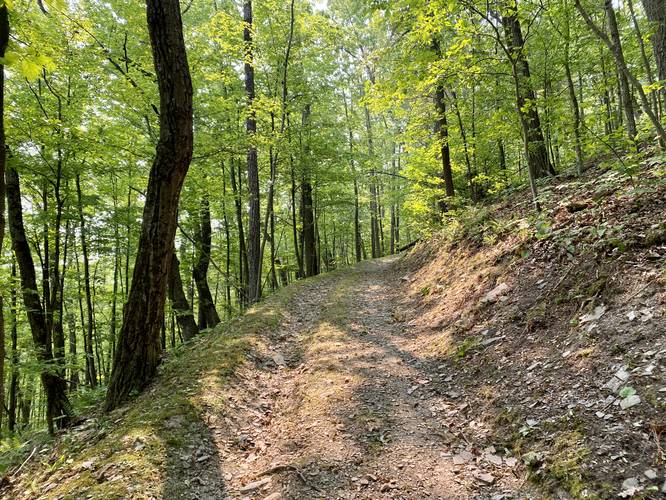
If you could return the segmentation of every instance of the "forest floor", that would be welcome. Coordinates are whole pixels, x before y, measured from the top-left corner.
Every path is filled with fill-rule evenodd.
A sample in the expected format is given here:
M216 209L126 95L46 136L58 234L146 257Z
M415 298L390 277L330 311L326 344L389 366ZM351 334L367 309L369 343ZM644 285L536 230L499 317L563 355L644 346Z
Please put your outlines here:
M581 180L562 178L543 187L544 214L533 215L524 191L458 218L448 231L404 255L369 262L291 285L246 314L179 351L165 365L157 382L132 404L111 414L96 416L52 444L27 444L24 455L32 455L20 472L6 476L3 494L18 498L227 498L276 500L283 498L399 499L608 498L662 498L666 493L666 243L664 162L642 166L640 185L610 169L595 169Z

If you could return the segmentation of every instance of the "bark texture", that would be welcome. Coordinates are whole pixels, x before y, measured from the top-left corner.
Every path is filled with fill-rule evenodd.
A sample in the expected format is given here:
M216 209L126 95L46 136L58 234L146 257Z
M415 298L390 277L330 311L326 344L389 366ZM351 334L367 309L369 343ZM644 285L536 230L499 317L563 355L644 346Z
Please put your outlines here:
M132 392L142 390L155 375L161 356L160 331L163 319L168 280L173 254L173 244L177 222L177 210L181 189L191 161L193 148L192 87L182 30L179 0L147 0L147 21L160 97L160 135L150 173L137 254L128 301L116 351L111 378L104 408L110 410L122 403Z

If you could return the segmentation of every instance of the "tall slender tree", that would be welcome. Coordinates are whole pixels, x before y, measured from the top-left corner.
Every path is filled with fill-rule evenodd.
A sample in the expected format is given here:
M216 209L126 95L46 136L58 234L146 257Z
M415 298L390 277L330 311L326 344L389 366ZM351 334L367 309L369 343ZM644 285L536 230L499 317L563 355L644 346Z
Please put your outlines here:
M243 39L245 46L245 62L244 66L245 80L245 88L247 99L247 106L246 131L248 140L247 163L247 175L249 202L248 240L247 244L248 260L249 267L248 272L248 299L250 303L256 303L261 297L261 233L260 210L260 196L257 147L255 143L257 130L256 114L254 109L255 91L255 77L253 39L253 9L251 0L244 0L243 9L244 22Z
M4 65L0 64L0 257L1 259L4 240L6 219L5 221L5 191L6 193L5 181L6 145L4 119L5 112L4 99L5 88L4 79ZM0 398L4 398L5 363L6 353L4 306L4 296L2 291L0 291ZM4 58L9 39L9 23L8 12L6 2L0 8L0 58ZM2 419L4 412L0 410L0 435L2 431Z

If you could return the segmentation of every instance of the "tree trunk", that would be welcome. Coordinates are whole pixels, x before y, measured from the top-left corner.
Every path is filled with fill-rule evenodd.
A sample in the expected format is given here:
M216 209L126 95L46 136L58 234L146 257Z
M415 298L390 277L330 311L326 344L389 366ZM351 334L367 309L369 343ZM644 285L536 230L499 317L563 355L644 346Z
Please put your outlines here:
M446 198L455 196L455 192L453 180L450 148L449 139L449 133L445 98L446 94L443 84L440 81L436 86L434 99L437 115L435 121L435 133L440 143L440 149L442 164L442 180L444 181ZM442 58L441 48L439 42L435 39L432 44L433 50L438 58ZM446 211L446 204L443 199L440 203L441 211Z
M290 193L291 201L291 214L294 249L298 267L297 277L302 278L305 274L303 258L299 243L299 232L297 222L296 193L297 190L296 185L296 180L293 156L290 156L290 163L291 185Z
M226 316L230 317L232 312L231 299L231 275L230 271L231 265L231 240L229 220L227 215L226 200L227 191L226 176L224 162L222 162L222 183L223 187L222 198L223 221L225 233L226 254L225 265L225 294Z
M370 172L370 195L371 229L371 237L372 259L382 257L380 238L379 217L378 188L375 169L373 165ZM365 120L368 148L369 161L373 163L376 161L374 147L374 142L371 117L367 103L364 107Z
M119 339L105 405L107 411L117 407L134 391L143 389L155 375L161 356L160 335L177 221L177 209L181 190L192 156L193 142L192 109L192 87L183 36L179 0L147 0L147 20L160 97L160 136L149 178L140 237L130 292Z
M455 114L458 122L459 131L463 144L464 155L471 198L473 202L478 201L477 191L474 182L474 176L470 159L467 135L462 119L458 103L456 92L455 91L451 93L453 101Z
M90 279L90 272L89 255L87 241L87 234L83 209L82 192L79 173L75 178L76 184L81 245L83 257L84 279L87 318L86 327L84 334L86 338L84 345L86 364L86 380L89 386L93 388L97 386L97 376L93 350L93 339L94 321L93 306Z
M523 140L527 144L526 153L530 170L535 178L541 178L555 172L549 160L537 107L536 95L532 87L529 64L525 51L525 44L520 23L515 10L511 10L511 14L503 16L502 21L508 46L511 54L512 73L515 82L517 110L520 116L524 136Z
M564 66L570 103L572 109L573 117L574 146L576 158L576 170L579 177L582 173L583 165L582 132L581 127L582 123L581 110L572 75L571 68L570 48L571 38L570 22L569 11L566 14L564 38L565 36L564 55Z
M177 257L175 247L173 253L169 277L168 295L175 313L177 321L182 333L184 341L188 341L195 337L198 332L197 325L194 319L194 315L189 303L184 292L180 272L180 263Z
M245 46L245 62L244 66L245 80L245 90L247 98L248 114L246 121L246 131L249 144L247 155L247 175L249 203L248 239L247 248L249 269L248 270L248 300L250 304L256 303L261 298L261 266L260 257L261 237L259 181L257 147L254 143L257 129L256 117L253 108L255 96L255 76L253 52L253 12L251 0L244 0L243 7L244 22L243 39Z
M604 5L608 29L613 46L613 52L616 59L621 102L627 127L627 132L632 142L636 141L637 132L633 102L628 79L623 69L624 56L621 44L621 40L614 8L611 0L605 0Z
M16 264L12 262L11 272L12 278L10 311L11 315L11 356L12 364L9 393L8 422L8 428L11 433L15 432L17 420L17 407L19 392L19 368L18 335L18 321L17 317L18 305L17 298L18 294L15 282L16 276ZM0 182L4 183L4 178Z
M435 124L435 132L441 144L440 148L442 163L442 178L444 182L446 196L451 197L455 196L455 192L453 180L451 156L449 141L449 133L447 117L447 112L445 98L445 90L440 83L437 87L435 95L435 103L437 111L437 116ZM442 209L447 203L442 202Z
M644 9L648 20L655 25L655 29L651 39L657 67L659 80L666 81L666 2L663 0L643 0ZM661 90L664 103L664 109L666 109L666 88Z
M354 198L354 239L355 259L357 263L362 261L362 247L360 227L360 212L359 191L357 175L354 158L354 149L353 130L350 118L350 114L345 96L343 96L345 110L345 114L348 127L348 141L350 156L350 169L353 180ZM351 95L350 97L350 103L352 103Z
M638 91L640 97L643 110L648 116L653 126L659 137L661 143L666 144L666 130L652 109L649 101L641 83L629 69L624 58L621 45L618 45L611 40L606 33L597 26L584 8L579 0L574 0L575 6L592 32L596 35L613 54L617 67ZM607 3L613 0L606 0ZM612 9L612 2L610 8Z
M581 175L583 168L583 156L581 132L581 116L579 104L572 77L568 56L568 43L567 46L565 60L565 73L567 81L567 85L573 116L574 146L576 157L576 166L577 174Z
M302 122L303 128L307 136L305 143L303 154L304 161L301 185L301 214L303 246L303 255L305 276L310 277L318 274L317 241L316 237L314 211L313 189L309 173L310 171L310 151L309 147L310 123L311 108L309 104L306 104L302 116Z
M239 276L237 290L239 304L242 310L247 302L247 280L248 258L245 241L245 237L242 210L242 195L240 182L236 181L236 172L233 159L230 166L230 181L234 198L236 218L238 230L239 252Z
M627 4L634 27L635 32L641 55L641 59L644 67L649 85L653 85L655 81L653 70L648 57L643 34L636 15L634 7L633 0L627 0ZM658 93L653 91L650 95L654 112L658 115L660 114L660 109L658 101Z
M46 397L47 408L46 415L49 432L53 434L56 426L60 428L66 427L71 423L72 409L67 396L67 388L65 380L58 375L54 364L53 353L48 330L45 311L37 291L37 283L32 255L26 236L23 218L21 202L20 183L18 173L13 169L7 169L5 173L7 189L9 224L14 253L16 257L20 274L23 299L38 360L42 365L41 379Z
M211 329L221 322L215 307L215 304L208 283L208 272L212 247L212 233L210 207L208 199L206 195L202 200L200 213L199 228L197 232L197 257L193 271L193 276L196 284L199 301L199 326L200 330Z
M4 119L4 92L5 88L4 81L4 65L0 64L0 257L2 254L6 225L5 214L5 198L6 188L5 183L6 145ZM5 391L4 387L5 375L5 359L6 355L4 305L4 298L3 291L0 291L0 403L2 403L0 410L0 436L2 432L2 421L4 413L4 401ZM9 23L7 6L4 3L0 8L0 58L4 58L9 39Z
M76 320L75 316L70 310L66 314L69 332L69 362L70 366L69 387L70 392L75 392L78 388L80 382L79 379L79 374L77 365L77 361L78 353L77 355Z

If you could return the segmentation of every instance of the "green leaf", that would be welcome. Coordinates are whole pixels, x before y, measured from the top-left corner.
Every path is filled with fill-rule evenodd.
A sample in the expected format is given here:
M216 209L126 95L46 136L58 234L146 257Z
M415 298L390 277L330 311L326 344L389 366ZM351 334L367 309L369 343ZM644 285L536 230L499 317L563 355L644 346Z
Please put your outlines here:
M632 396L636 394L636 390L633 387L627 386L623 388L619 391L619 396L624 399Z
M31 60L25 59L20 63L20 72L24 77L30 81L33 81L39 78L42 70L42 66Z

